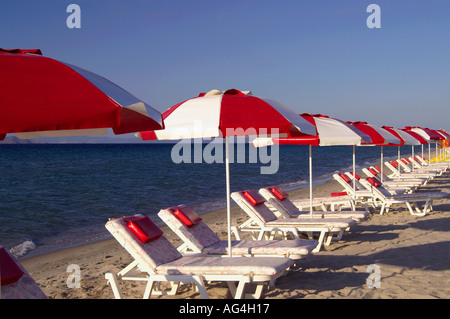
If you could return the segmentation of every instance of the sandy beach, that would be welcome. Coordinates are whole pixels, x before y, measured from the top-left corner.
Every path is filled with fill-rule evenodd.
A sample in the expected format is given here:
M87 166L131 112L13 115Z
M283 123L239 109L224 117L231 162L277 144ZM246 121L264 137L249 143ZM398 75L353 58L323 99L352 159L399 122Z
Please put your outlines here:
M373 212L371 218L358 224L339 242L334 242L324 250L307 256L299 262L299 267L277 280L276 285L266 292L265 299L353 299L358 298L377 299L448 298L450 294L450 257L448 253L450 246L450 196L434 201L434 211L423 217L412 216L404 206L396 206L388 214L382 215ZM21 262L49 298L58 299L114 299L112 291L105 279L105 273L111 271L119 271L131 262L133 258L112 238L108 240L21 260ZM203 220L218 233L221 238L226 239L226 210L219 210L202 215ZM122 282L121 286L124 298L141 298L144 291L144 283ZM419 190L440 190L450 193L450 174L448 173L433 180ZM68 288L67 279L72 272L67 272L67 267L72 264L79 265L81 270L81 288ZM337 182L330 181L314 187L314 196L326 196L341 189ZM213 284L208 290L210 298L219 299L232 298L225 284ZM199 299L199 294L185 285L178 296L152 296L152 298ZM375 264L380 274L379 288L369 287L367 281L372 272L369 266ZM246 215L235 205L232 210L234 226L246 220ZM309 188L290 191L290 199L309 197ZM165 234L177 247L182 242L166 227L162 227Z

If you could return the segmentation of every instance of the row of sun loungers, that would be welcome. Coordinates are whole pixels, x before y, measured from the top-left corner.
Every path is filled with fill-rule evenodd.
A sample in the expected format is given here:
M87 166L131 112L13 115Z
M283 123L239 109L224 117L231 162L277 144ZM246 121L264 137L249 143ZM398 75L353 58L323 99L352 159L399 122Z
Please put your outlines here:
M449 195L443 192L421 192L417 189L433 178L442 174L450 167L445 162L439 165L430 164L419 157L385 163L392 173L381 177L381 169L375 166L362 169L366 177L351 173L334 174L334 179L343 187L343 191L313 200L314 211L309 211L310 200L290 200L287 192L280 186L263 187L259 191L253 190L235 192L230 195L248 218L245 222L232 228L236 239L231 242L231 259L228 241L222 240L189 206L181 205L162 209L158 214L159 218L184 242L177 248L165 237L161 229L147 216L137 215L111 219L106 224L106 228L135 260L118 273L107 273L105 277L111 286L115 297L121 299L120 280L141 281L147 283L143 298L161 294L177 294L180 284L189 284L196 288L202 298L208 298L207 285L212 282L225 282L234 298L260 298L266 289L273 286L277 279L293 269L300 260L311 253L317 253L335 241L341 240L353 225L370 217L369 207L380 209L379 214L385 214L393 204L405 204L412 215L422 216L431 211L433 200ZM14 258L4 249L0 247L0 258L2 269L2 298L24 297L29 298L45 298L45 294ZM240 239L244 233L250 234L251 239ZM423 208L419 210L418 203L423 203ZM410 168L409 172L403 166ZM254 291L249 291L250 285Z

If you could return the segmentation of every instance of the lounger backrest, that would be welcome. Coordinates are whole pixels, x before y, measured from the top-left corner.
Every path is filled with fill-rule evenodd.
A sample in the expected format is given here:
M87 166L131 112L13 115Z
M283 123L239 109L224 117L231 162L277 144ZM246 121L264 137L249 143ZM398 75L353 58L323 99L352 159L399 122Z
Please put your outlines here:
M373 177L377 175L372 172L374 171L369 168L363 168L362 170L365 174L365 175L369 177Z
M166 209L162 209L158 214L158 215L183 241L188 244L191 249L195 252L202 252L204 248L208 247L220 241L220 239L214 231L213 231L202 221L190 226L181 219L174 214L178 210L184 210L189 206L181 205L179 206L171 207Z
M279 211L282 216L286 218L291 218L298 215L299 211L297 207L292 202L288 197L287 191L286 193L283 188L279 186L275 187L266 187L259 189L259 193Z
M333 174L333 178L342 185L345 189L345 190L350 192L353 193L353 188L350 184L350 179L344 174Z
M360 179L359 175L355 174L352 173L354 172L346 172L345 174L350 180L349 184L351 184L352 189L353 187L353 183L354 175L356 176L355 181L355 186L357 190L362 190L364 188L360 183Z
M392 161L388 161L386 162L385 163L386 167L387 167L395 174L399 175L400 173L400 172L397 168L396 163Z
M424 166L418 159L414 157L410 157L410 161L415 167L419 168L423 168Z
M183 257L180 253L163 235L156 239L151 240L145 243L128 227L129 222L127 220L127 216L122 218L112 219L107 222L105 226L108 230L115 238L130 254L139 264L140 268L150 273L154 273L157 266L177 259ZM136 215L134 216L145 217L141 215Z
M367 189L372 191L377 197L382 198L390 197L391 195L384 187L380 181L375 178L373 178L369 177L369 178L362 179L361 182Z
M423 157L418 155L416 157L419 162L420 160L420 164L421 162L424 166L428 166L429 163L425 161Z
M269 207L265 205L265 199L255 191L241 191L237 192L232 192L231 197L255 222L259 222L259 224L264 224L271 221L277 220L277 216L271 211ZM258 199L256 205L254 204L244 195L246 192L256 197L256 194L260 196L263 200L262 204L260 199Z
M410 168L402 161L404 159L401 159L396 161L399 165L405 172L411 172Z

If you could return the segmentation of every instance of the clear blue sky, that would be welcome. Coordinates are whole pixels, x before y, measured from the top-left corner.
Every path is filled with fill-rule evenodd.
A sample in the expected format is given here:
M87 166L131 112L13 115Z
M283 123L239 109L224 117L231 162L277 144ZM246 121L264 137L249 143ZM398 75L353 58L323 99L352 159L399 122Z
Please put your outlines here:
M408 125L450 129L450 0L425 0L417 1L395 0L320 0L272 1L262 0L162 0L158 1L132 0L28 0L0 1L0 48L39 48L46 55L90 70L106 77L161 111L179 102L211 89L225 90L231 88L250 90L256 95L275 99L299 112L320 113L346 120L360 120L379 125L391 125L397 127ZM366 24L367 6L373 2L381 7L381 29L369 29ZM81 7L81 29L68 29L66 7L73 2Z

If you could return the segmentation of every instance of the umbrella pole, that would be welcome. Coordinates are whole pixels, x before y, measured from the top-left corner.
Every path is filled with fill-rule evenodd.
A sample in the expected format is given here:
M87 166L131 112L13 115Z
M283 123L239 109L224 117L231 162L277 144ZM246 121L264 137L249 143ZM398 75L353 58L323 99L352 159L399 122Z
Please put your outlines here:
M437 164L438 160L438 146L436 142L436 161L435 161Z
M353 145L353 199L355 199L356 191L356 166L355 161L356 163L355 154L355 145Z
M412 145L412 158L414 158L414 145ZM412 160L411 162L411 167L413 173L414 171L414 165Z
M313 216L313 202L312 179L312 145L309 145L309 166L310 184L310 213L311 219Z
M229 162L229 138L227 135L225 138L226 143L225 147L226 157L225 161L226 167L226 181L227 203L227 211L228 241L229 257L232 257L231 240L231 209L230 204L231 206L230 198L231 194L230 193L230 183Z
M430 164L431 156L431 143L428 144L428 148L429 156L428 161Z
M383 158L383 146L381 146L381 182L383 182L383 165L384 167Z

